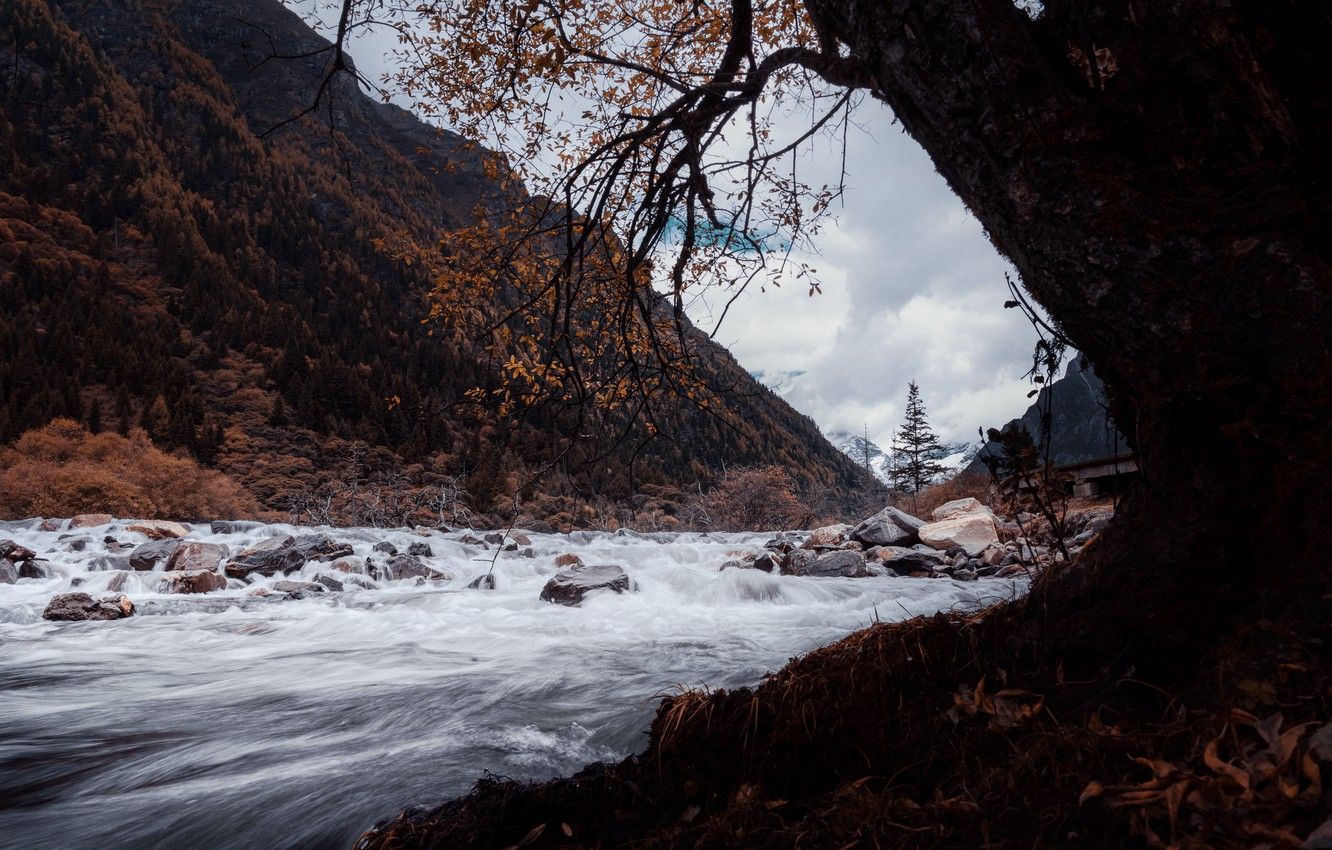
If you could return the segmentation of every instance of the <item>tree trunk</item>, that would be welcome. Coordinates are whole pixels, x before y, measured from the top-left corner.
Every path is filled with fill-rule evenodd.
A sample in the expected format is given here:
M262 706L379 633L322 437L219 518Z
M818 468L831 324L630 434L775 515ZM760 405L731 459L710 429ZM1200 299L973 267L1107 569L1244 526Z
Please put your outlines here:
M1332 30L1325 4L1292 0L1052 3L1036 23L1006 0L808 0L821 22L874 74L878 91L1020 272L1023 282L1110 386L1114 418L1138 452L1143 481L1093 557L1038 592L1085 624L1081 634L1102 644L1107 634L1200 640L1245 608L1259 590L1278 597L1297 590L1306 569L1321 569L1320 550L1332 536L1332 507L1323 478L1332 468L1324 427L1332 416L1332 282L1329 204L1331 74L1323 53ZM1182 609L1176 606L1192 593L1209 601ZM1098 604L1078 604L1096 587Z

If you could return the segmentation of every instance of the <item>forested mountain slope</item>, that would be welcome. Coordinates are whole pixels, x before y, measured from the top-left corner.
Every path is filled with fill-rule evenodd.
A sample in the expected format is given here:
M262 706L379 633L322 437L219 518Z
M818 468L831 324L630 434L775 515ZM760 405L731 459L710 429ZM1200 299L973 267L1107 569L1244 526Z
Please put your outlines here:
M62 415L105 429L143 426L160 445L185 451L235 477L269 508L280 509L331 476L394 470L411 475L449 474L463 479L481 511L563 445L545 422L497 422L463 400L468 388L493 384L498 373L479 348L447 321L425 324L427 272L401 260L400 244L436 245L502 193L489 153L362 94L347 75L337 76L315 114L287 121L313 103L329 53L293 59L326 43L276 0L128 1L12 0L0 12L0 442ZM681 405L668 430L629 466L634 441L595 463L573 451L540 486L548 495L622 500L645 483L674 490L708 484L729 465L781 464L804 489L850 496L871 483L802 416L750 378L723 348L698 339L708 373L731 388L724 411L705 412Z

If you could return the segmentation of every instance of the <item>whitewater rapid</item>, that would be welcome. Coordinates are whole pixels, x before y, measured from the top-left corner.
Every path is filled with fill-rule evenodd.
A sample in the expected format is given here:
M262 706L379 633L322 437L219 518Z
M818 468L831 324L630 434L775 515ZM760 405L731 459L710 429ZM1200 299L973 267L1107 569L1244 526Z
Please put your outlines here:
M421 586L407 580L299 599L251 596L253 586L198 595L160 595L153 573L132 575L123 589L139 612L120 621L56 623L40 619L52 595L74 589L98 595L107 583L105 536L133 544L146 539L118 522L77 531L43 532L35 520L0 524L0 535L40 553L53 575L0 586L0 848L348 848L362 830L410 805L437 803L463 792L485 772L528 780L570 772L593 760L617 760L643 747L657 697L684 687L729 688L755 684L790 658L870 624L1010 598L1024 590L1020 582L999 579L805 578L718 567L738 552L759 550L769 534L530 533L532 556L465 545L462 532L421 534L410 530L306 528L270 524L233 534L211 534L208 525L195 526L187 539L225 544L233 554L269 536L323 532L382 562L373 544L429 542L435 556L422 560L457 577ZM539 594L562 553L624 567L637 586L631 594L594 593L577 608L542 603ZM494 558L495 590L468 590L467 583L490 569ZM327 564L310 563L291 579L329 572Z

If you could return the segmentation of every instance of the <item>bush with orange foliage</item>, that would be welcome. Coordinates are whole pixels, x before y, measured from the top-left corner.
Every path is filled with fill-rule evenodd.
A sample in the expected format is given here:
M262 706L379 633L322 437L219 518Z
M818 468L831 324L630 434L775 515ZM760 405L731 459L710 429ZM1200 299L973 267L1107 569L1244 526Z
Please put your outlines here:
M795 494L795 484L785 470L778 465L730 470L721 483L708 493L704 505L709 523L714 529L734 531L762 531L797 528L809 519L811 511Z
M127 438L111 432L94 435L77 422L59 418L42 427L25 432L18 440L0 451L0 516L13 518L36 516L64 516L103 511L120 517L185 519L190 520L254 516L259 510L253 498L231 479L216 471L204 469L192 460L168 454L153 445L144 431L135 428Z

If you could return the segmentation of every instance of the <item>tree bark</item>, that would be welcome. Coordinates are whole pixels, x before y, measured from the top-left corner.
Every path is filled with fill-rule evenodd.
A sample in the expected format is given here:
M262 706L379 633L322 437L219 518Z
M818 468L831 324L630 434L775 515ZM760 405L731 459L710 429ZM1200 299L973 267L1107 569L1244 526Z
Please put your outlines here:
M1317 53L1332 33L1326 5L1300 2L1052 2L1036 22L1005 0L807 0L818 19L878 80L876 89L1019 271L1025 286L1094 364L1111 389L1113 415L1139 455L1143 481L1093 557L1037 591L1087 625L1081 633L1096 643L1097 629L1201 641L1258 596L1296 590L1305 568L1319 570L1319 551L1332 534L1325 476L1332 466L1323 429L1332 414L1332 270L1329 266L1329 97L1332 75ZM1145 595L1126 609L1123 597L1083 605L1089 588ZM1190 589L1214 597L1179 618Z

